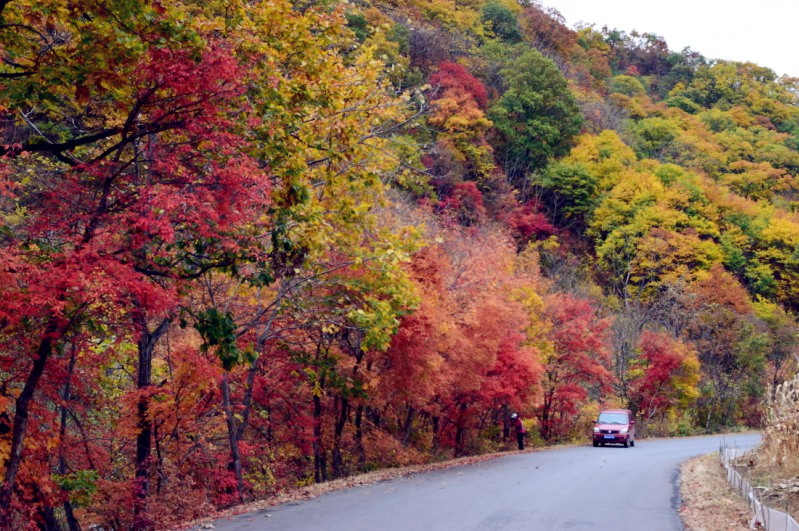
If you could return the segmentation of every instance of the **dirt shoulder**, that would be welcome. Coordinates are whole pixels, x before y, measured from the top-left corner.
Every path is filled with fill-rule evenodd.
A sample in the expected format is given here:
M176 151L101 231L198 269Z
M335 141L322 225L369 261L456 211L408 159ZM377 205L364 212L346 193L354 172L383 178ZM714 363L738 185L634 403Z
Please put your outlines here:
M680 486L682 501L680 511L683 522L688 531L711 531L722 530L741 531L748 530L751 516L749 508L744 498L731 489L726 478L726 473L716 454L712 454L694 458L681 464Z

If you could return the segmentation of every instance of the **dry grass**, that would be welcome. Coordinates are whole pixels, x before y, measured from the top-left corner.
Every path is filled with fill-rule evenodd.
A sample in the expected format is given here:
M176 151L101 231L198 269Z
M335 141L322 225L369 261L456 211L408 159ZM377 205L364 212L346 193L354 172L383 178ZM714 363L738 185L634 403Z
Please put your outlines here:
M737 531L748 530L751 516L749 508L745 500L731 489L727 481L725 471L716 454L712 454L692 459L682 464L680 486L682 499L681 516L686 529L690 531L718 531L722 530Z
M764 503L773 508L787 512L799 521L799 375L774 389L769 389L769 399L767 403L767 425L763 433L762 444L754 451L749 453L737 464L753 485L761 488L761 495Z

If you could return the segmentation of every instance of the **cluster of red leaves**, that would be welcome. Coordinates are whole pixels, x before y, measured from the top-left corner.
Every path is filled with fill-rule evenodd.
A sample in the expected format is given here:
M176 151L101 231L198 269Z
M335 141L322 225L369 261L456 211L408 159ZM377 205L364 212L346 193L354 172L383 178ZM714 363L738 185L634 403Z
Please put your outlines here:
M30 422L13 421L23 428L22 436L13 442L12 454L25 452L17 478L9 465L2 494L7 501L13 485L15 514L40 522L49 518L43 508L63 502L67 496L51 480L52 447L72 444L58 434L60 408L53 409L44 404L62 404L65 386L70 386L70 421L80 422L80 406L90 404L99 397L85 377L85 354L75 374L68 368L70 358L53 346L59 342L82 352L94 352L78 331L98 322L110 323L93 338L104 346L96 351L123 361L126 357L113 344L137 339L131 323L169 316L180 300L185 282L204 270L224 265L244 249L256 249L252 222L268 207L269 180L264 170L246 153L248 140L242 137L237 118L247 110L240 97L248 78L228 49L210 42L199 58L179 50L153 48L141 61L131 82L136 96L128 111L130 119L116 141L101 147L92 161L76 164L56 178L42 183L42 189L25 223L0 250L0 297L7 301L0 310L0 365L10 375L30 373L23 396L36 389L38 394L26 413L24 401L17 400L17 417L27 413ZM121 421L107 424L106 438L89 438L85 430L76 445L84 450L69 457L70 469L96 471L111 511L100 515L101 521L126 524L134 490L120 470L118 450L101 442L134 436L138 428L133 416L122 416ZM167 420L156 406L149 412L155 425L172 431L162 443L193 447L179 432L196 433L196 426L186 426L187 418L172 415L188 406L177 399L188 384L176 377L166 388L149 387L120 397L120 406L132 412L141 398L175 404ZM3 194L13 193L8 168L4 166ZM188 460L193 478L203 470L198 460ZM95 360L96 367L109 366L109 358ZM159 503L155 499L151 511L157 514ZM108 404L98 404L98 411L108 410ZM227 486L215 488L221 497ZM218 376L206 373L207 383Z
M693 358L696 364L695 371L698 371L698 362L695 358L695 354L682 342L664 333L659 333L645 330L642 334L638 344L641 351L641 360L646 364L642 375L631 382L631 401L644 419L652 419L655 415L666 413L669 408L678 404L679 395L676 386L676 379L685 373L685 362Z
M601 319L589 300L581 299L569 294L554 294L546 300L546 313L552 326L547 337L552 342L552 352L547 356L542 381L544 398L536 413L542 438L546 440L557 440L568 438L575 425L579 406L587 401L589 388L607 391L612 379L610 371L610 354L606 337L610 323L609 319Z
M546 239L549 236L557 234L558 230L550 222L543 211L541 207L537 202L532 201L517 207L505 216L504 220L507 224L514 232L515 237L521 246L532 240Z
M487 92L485 87L480 81L470 74L466 68L460 64L449 62L442 62L439 66L438 71L433 74L430 79L430 84L435 88L435 98L449 98L454 97L458 98L458 94L465 93L477 104L479 108L485 110L487 103Z
M520 280L513 275L510 265L514 251L494 234L471 234L475 241L467 243L469 236L458 237L454 232L447 244L429 248L415 258L411 269L423 301L417 311L403 319L391 345L382 360L379 396L398 418L409 419L409 408L423 420L412 426L416 431L431 430L424 439L434 446L455 448L456 453L466 452L477 441L483 429L501 420L506 408L522 409L536 396L541 369L535 349L526 346L524 311L513 298L513 290ZM402 430L412 428L401 423Z
M466 181L455 184L450 194L440 201L438 207L439 211L446 217L450 217L459 223L460 225L467 226L473 225L485 219L486 211L484 204L483 197L475 182L471 181Z

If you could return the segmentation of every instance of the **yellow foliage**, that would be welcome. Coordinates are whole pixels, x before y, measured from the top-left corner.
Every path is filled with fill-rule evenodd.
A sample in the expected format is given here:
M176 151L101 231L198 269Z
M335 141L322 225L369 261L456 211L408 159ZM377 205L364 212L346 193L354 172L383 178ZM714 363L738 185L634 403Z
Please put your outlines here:
M621 180L625 174L636 163L636 156L633 150L623 142L615 131L606 130L597 135L582 135L577 137L575 146L564 160L564 162L584 165L592 174L598 177L600 190L609 190Z

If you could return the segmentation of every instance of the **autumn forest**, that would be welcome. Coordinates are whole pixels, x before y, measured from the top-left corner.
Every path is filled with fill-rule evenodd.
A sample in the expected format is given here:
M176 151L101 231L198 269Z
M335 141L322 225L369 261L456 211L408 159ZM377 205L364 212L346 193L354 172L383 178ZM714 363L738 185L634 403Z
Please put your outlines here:
M762 426L764 396L797 372L799 281L799 81L754 64L705 58L689 48L674 52L660 36L585 25L572 30L558 13L531 0L209 0L1 0L0 19L0 529L166 529L218 509L360 472L511 449L509 415L521 414L532 446L586 441L599 408L630 408L636 415L639 437L688 435Z

